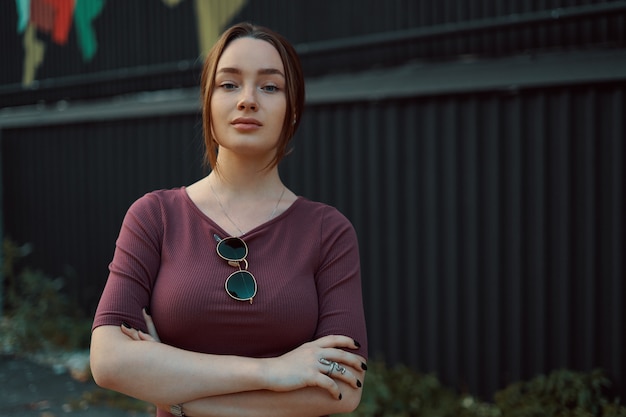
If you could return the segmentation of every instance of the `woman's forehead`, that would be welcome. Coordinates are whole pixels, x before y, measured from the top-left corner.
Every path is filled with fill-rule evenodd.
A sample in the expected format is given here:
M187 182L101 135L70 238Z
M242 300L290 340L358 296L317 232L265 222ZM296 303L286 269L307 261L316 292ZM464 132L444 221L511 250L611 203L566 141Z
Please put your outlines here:
M217 69L218 73L225 69L243 71L247 71L251 70L255 72L262 71L266 73L277 72L284 74L284 68L281 57L275 47L267 41L248 37L243 37L232 41L224 50L218 62Z

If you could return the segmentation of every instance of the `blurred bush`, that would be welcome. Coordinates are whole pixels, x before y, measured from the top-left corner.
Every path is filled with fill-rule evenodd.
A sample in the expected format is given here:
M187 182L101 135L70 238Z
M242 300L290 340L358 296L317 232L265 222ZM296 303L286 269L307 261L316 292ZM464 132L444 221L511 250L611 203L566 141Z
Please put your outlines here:
M361 402L358 408L352 413L342 416L361 417L458 417L483 416L501 416L500 410L492 404L483 403L470 396L459 396L452 390L443 386L435 375L419 373L403 365L398 365L389 369L383 361L369 361Z
M469 395L460 395L450 389L443 386L435 375L418 373L402 365L389 368L381 361L369 361L360 406L352 413L342 415L346 417L454 417L584 417L626 417L626 408L616 399L610 399L607 393L611 382L601 370L596 370L586 373L567 370L557 370L547 375L539 375L531 380L514 383L496 393L493 403L483 402Z
M559 370L546 375L540 375L529 381L515 383L496 393L494 397L496 406L502 410L503 416L510 417L543 416L576 417L599 416L626 416L626 408L614 400L607 398L606 393L611 383L602 370L596 370L586 373L567 370Z
M47 349L62 349L66 350L85 349L89 346L90 330L91 321L83 315L78 307L71 302L63 291L65 282L62 277L53 278L40 271L26 267L20 268L20 261L33 251L29 245L18 246L10 240L5 240L3 244L4 310L0 316L0 353L24 353Z

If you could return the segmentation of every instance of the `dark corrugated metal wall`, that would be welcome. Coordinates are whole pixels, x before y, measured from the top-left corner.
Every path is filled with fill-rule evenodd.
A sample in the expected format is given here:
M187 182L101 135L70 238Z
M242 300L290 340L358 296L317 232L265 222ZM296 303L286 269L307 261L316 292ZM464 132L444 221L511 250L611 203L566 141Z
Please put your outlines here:
M421 99L309 108L295 152L285 164L284 175L300 193L335 204L353 220L359 234L363 259L364 290L372 354L394 362L406 362L420 370L437 372L446 382L487 396L505 383L562 367L585 370L602 366L617 381L626 375L623 328L625 324L624 254L624 88L617 90L590 87L514 94Z
M93 311L102 290L123 216L130 204L144 193L157 189L185 185L198 178L202 172L202 145L197 115L137 120L48 126L3 131L1 156L3 156L5 236L22 243L32 243L34 250L25 263L55 276L61 275L68 279L66 288L90 315Z

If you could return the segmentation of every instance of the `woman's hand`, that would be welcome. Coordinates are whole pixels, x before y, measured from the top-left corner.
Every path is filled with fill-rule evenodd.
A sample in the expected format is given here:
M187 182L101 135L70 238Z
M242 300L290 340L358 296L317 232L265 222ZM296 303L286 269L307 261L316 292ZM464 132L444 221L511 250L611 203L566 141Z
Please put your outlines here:
M145 321L149 332L149 335L141 331L128 326L124 323L121 327L122 332L127 336L134 340L139 341L141 340L146 341L160 342L160 339L156 330L156 328L150 315L145 311L147 310L143 308L142 313Z
M289 391L306 387L316 386L327 390L334 398L341 399L341 392L336 380L340 380L355 388L360 388L362 384L362 374L365 367L364 360L360 356L346 351L340 348L356 349L359 345L354 340L345 336L332 335L322 337L314 341L306 343L295 349L279 357L264 359L265 372L269 385L269 389L275 391Z

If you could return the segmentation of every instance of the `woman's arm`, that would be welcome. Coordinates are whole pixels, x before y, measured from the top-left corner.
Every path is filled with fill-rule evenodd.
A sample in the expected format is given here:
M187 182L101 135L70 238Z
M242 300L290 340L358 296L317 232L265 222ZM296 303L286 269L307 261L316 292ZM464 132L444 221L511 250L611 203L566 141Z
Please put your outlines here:
M194 417L265 417L269 415L273 417L314 417L322 415L353 412L360 402L362 390L349 385L341 381L337 382L343 395L341 401L337 401L329 396L327 392L319 388L305 388L289 392L255 391L218 396L192 401L182 405L186 415ZM364 374L357 372L362 381Z
M276 358L258 359L225 355L209 355L182 350L162 343L139 343L126 335L117 326L101 326L92 331L91 364L93 376L98 385L156 404L171 404L186 403L195 399L252 391L264 391L285 392L310 387L321 388L332 401L338 402L341 392L337 380L351 385L356 389L358 384L351 372L333 374L334 379L325 375L329 367L320 363L318 359L323 358L344 364L355 369L360 369L362 360L359 356L345 351L339 348L356 349L356 344L352 339L342 336L327 336L305 344L284 355Z
M337 401L321 388L307 388L286 392L277 392L264 390L214 396L188 402L183 405L185 415L197 417L208 417L257 416L262 417L270 414L275 417L287 416L295 416L302 417L351 412L358 406L361 396L361 387L364 380L366 367L364 358L359 357L361 364L357 370L346 365L346 371L344 375L350 382L349 384L341 380L336 381L342 395L341 401ZM131 339L137 341L160 341L151 317L144 312L144 316L150 335L134 329L122 327L122 332ZM169 412L169 405L158 406Z

